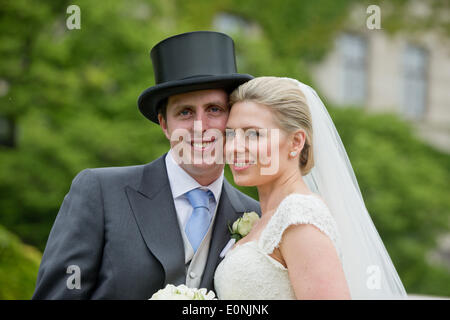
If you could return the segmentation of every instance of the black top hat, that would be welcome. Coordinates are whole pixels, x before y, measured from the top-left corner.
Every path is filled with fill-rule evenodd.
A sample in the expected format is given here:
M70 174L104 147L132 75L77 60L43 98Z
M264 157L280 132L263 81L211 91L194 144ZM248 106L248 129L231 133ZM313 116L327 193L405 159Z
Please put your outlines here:
M233 40L225 34L211 31L197 31L176 35L163 40L154 46L150 53L154 71L156 85L149 88L142 92L138 99L138 107L142 114L150 120L158 124L157 114L162 102L167 98L172 95L198 90L223 88L229 93L241 84L253 78L250 74L237 74Z

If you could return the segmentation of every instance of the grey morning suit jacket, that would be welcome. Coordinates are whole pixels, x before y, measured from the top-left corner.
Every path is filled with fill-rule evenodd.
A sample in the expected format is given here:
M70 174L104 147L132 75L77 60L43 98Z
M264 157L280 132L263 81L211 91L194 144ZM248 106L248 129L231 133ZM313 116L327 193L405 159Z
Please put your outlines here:
M69 192L63 202L50 233L40 266L33 299L147 299L158 290L168 284L182 284L186 280L184 247L165 166L165 155L148 164L136 166L88 169L82 171L74 178ZM224 179L222 191L218 205L208 257L200 287L213 289L213 276L220 259L219 254L230 239L227 224L233 222L246 211L260 212L259 203L233 187ZM67 268L72 265L79 267L81 277L80 289L70 289L67 283L72 271Z

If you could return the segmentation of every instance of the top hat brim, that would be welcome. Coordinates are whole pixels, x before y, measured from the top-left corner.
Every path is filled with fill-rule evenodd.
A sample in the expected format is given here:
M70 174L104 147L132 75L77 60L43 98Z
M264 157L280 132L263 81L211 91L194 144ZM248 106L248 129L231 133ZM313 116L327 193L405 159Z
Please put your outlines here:
M138 106L140 111L143 115L154 123L159 124L157 115L160 104L165 99L173 95L194 91L212 89L223 89L229 93L240 85L254 78L253 76L246 74L237 74L217 75L211 75L199 76L162 83L148 88L142 92L138 99Z

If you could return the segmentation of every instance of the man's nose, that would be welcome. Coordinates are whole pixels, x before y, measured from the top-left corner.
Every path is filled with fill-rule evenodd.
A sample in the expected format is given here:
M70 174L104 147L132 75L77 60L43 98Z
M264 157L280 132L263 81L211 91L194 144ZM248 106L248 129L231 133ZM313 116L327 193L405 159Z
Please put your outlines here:
M201 109L196 112L194 121L198 122L196 123L201 123L201 126L203 130L204 131L208 129L208 120L207 115L205 111Z
M194 133L197 137L202 136L204 135L205 131L206 131L211 128L210 127L208 118L206 112L202 110L195 112L194 125Z

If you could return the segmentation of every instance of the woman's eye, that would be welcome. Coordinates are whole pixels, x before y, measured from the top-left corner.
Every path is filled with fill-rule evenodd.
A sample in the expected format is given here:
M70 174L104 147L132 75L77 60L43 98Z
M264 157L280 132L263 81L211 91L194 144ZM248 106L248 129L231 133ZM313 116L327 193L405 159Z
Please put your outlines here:
M259 136L259 135L258 131L253 129L249 129L248 131L247 129L246 135L251 138L254 138Z
M225 134L226 138L232 138L236 135L235 134L234 130L226 129L226 130Z

